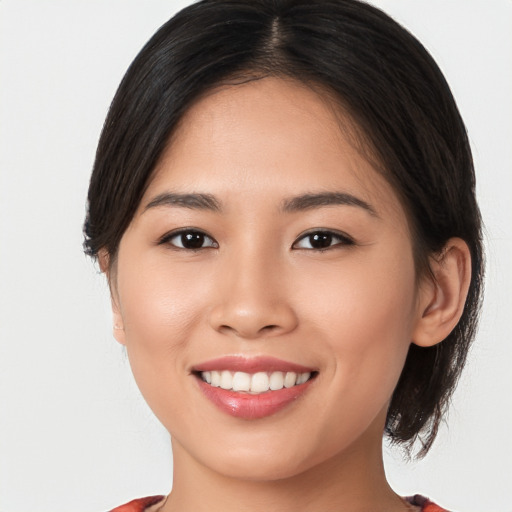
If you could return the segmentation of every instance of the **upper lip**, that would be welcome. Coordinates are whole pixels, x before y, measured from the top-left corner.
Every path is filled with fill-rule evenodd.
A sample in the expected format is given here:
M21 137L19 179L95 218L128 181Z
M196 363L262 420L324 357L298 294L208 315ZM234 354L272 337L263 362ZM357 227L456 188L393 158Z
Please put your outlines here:
M302 373L315 371L316 369L291 362L268 356L257 356L249 357L238 355L231 355L217 358L203 362L193 366L192 372L219 371L226 370L235 372L237 371L249 373L278 371Z

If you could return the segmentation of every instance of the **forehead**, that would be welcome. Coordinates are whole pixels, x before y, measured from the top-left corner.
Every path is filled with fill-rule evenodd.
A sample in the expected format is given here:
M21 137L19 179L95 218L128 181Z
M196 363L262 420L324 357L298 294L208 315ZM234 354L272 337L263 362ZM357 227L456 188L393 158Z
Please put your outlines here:
M261 197L268 199L299 194L310 191L335 190L357 195L381 208L401 209L396 195L389 184L364 155L357 142L357 128L329 97L295 81L278 78L265 78L238 85L223 86L211 91L195 103L183 117L156 169L146 195L151 195L171 189L186 192L197 191L246 199Z

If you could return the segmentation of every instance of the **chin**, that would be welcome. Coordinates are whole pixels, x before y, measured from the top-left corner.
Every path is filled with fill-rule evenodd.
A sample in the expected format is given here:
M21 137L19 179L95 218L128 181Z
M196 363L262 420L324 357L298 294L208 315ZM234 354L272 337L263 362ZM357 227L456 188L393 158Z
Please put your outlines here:
M347 449L338 438L334 447L332 442L327 445L315 441L315 436L311 435L304 437L284 436L280 435L266 436L259 435L254 437L248 436L243 440L232 437L230 444L224 439L219 439L206 445L196 445L194 451L195 459L205 468L225 477L252 482L266 482L283 480L293 478L305 473L314 468L334 460ZM304 442L304 439L310 439L310 443Z
M276 457L275 455L264 458L256 456L253 458L245 458L238 456L232 459L225 459L220 463L210 468L228 478L233 478L250 482L265 482L282 480L292 478L310 469L315 464L308 464L307 461L298 462L286 457Z

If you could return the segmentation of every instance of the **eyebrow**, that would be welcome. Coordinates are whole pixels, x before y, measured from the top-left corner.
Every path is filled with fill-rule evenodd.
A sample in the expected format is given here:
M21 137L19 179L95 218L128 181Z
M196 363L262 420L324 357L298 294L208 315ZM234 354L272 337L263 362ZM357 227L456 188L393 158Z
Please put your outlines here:
M153 208L161 206L168 206L183 207L198 210L208 210L216 212L220 212L222 210L220 202L211 194L197 193L188 193L186 194L167 192L158 195L154 198L145 206L144 211Z
M327 206L334 206L343 205L360 207L365 210L373 216L378 217L376 210L367 202L351 194L342 192L323 192L319 193L309 193L283 200L281 209L285 212L291 212L302 211Z
M373 216L378 217L376 210L367 202L351 194L343 192L322 192L318 193L309 193L284 199L281 205L281 211L289 213L308 210L328 206L337 206L342 205L359 207L365 210ZM205 193L179 193L167 192L158 195L154 198L145 206L144 211L161 206L182 207L197 210L206 210L218 213L222 211L222 206L220 202L214 195Z

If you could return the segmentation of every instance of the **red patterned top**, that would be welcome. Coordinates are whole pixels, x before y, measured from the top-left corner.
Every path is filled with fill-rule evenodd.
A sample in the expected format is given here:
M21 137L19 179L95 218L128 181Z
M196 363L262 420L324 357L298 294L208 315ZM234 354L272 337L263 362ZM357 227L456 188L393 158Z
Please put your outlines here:
M114 509L109 512L144 512L148 508L153 505L165 499L165 496L159 495L149 497L136 499Z
M421 512L449 512L444 509L440 507L426 498L420 495L416 495L411 497L406 498L406 501L412 505L420 507Z
M166 496L153 496L151 497L136 499L126 504L116 508L109 512L143 512L153 505L154 505L163 500ZM417 495L405 499L412 505L420 507L421 512L448 512L422 496Z

